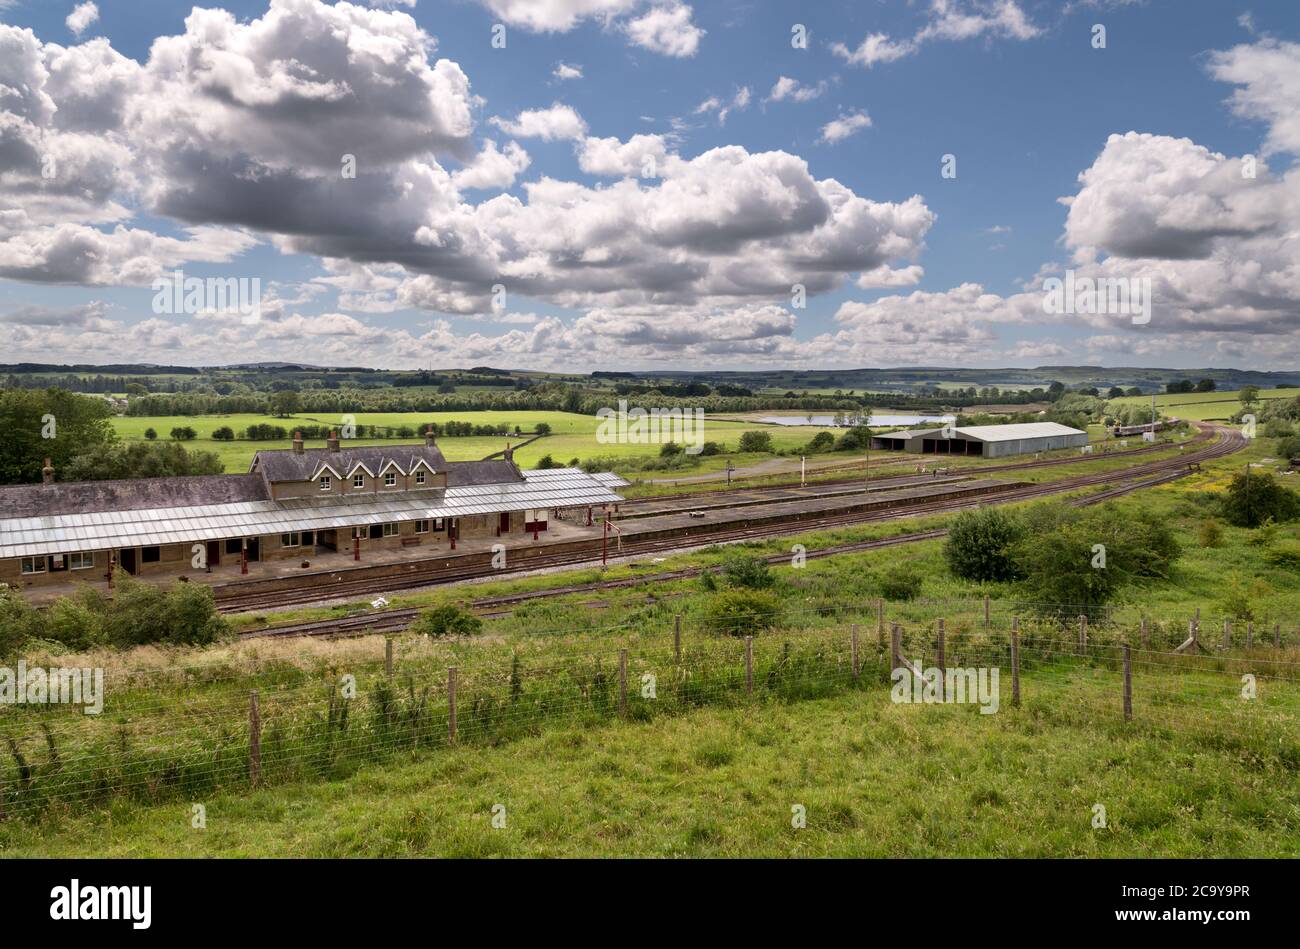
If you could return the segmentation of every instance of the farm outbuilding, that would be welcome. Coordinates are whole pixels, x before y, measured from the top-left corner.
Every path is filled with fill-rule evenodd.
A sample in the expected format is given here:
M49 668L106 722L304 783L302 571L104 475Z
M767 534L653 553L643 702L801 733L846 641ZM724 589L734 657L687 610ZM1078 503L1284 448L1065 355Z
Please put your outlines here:
M872 436L872 447L884 450L896 450L927 454L978 456L996 458L1088 445L1087 432L1050 422L1031 423L910 430Z

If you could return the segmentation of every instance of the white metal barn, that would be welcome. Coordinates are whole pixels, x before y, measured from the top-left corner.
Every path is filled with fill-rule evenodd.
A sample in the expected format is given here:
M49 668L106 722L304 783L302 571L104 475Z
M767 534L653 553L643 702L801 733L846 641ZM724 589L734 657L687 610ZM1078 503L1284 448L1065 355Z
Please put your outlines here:
M1088 437L1086 432L1053 422L1026 423L903 431L875 436L872 441L873 447L889 450L900 450L930 454L979 456L997 458L1088 445Z

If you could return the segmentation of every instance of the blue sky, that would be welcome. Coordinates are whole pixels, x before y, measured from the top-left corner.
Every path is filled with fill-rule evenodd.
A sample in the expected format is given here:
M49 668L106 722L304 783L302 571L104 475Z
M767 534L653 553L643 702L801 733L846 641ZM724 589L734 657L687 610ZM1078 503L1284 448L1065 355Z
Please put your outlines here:
M0 241L0 340L16 359L201 363L283 358L396 366L483 363L545 369L1098 363L1293 369L1300 351L1300 201L1297 197L1300 7L1291 0L1166 0L1078 3L989 0L788 3L625 0L472 0L379 4L343 22L316 0L215 3L234 19L215 33L190 19L190 4L143 0L85 3L0 1L0 21L35 34L6 48L47 66L70 48L100 66L45 71L53 113L38 115L36 82L16 65L0 66L1 107L24 126L10 138L50 142L95 189L73 180L67 202L28 208L34 182L15 149L0 152L0 210L15 212ZM326 39L305 49L270 27L276 7L299 22L356 31L359 45L425 42L428 65L448 59L466 82L450 91L428 75L406 83L341 59ZM1042 312L1042 280L1068 266L1085 275L1153 279L1151 320L1054 318ZM270 292L257 322L222 313L156 314L149 280L179 265L190 276L258 277ZM647 178L588 168L580 156L592 140L644 136L682 169ZM341 189L309 137L333 110L346 137L323 130L320 150L352 148L371 187L413 195L391 208ZM527 166L482 188L410 184L410 176L455 176L486 144L527 154ZM879 227L825 218L834 180ZM402 91L362 109L361 71ZM729 167L691 165L717 147L743 149ZM810 275L807 307L794 307L787 289L805 267ZM72 125L63 117L85 102L112 120ZM1259 177L1226 174L1245 155L1260 155ZM185 42L173 62L152 45L159 36ZM499 220L484 207L506 199L522 206ZM569 217L559 182L583 189ZM793 24L806 27L806 49L791 46ZM956 178L941 177L943 155L956 156ZM505 307L489 304L491 286L508 289ZM892 278L862 280L878 259ZM491 46L494 24L505 26L505 49ZM1093 48L1093 24L1105 26L1105 49ZM558 188L543 198L531 187L549 178ZM101 245L91 232L132 231ZM799 93L772 98L780 79ZM335 207L343 224L309 210ZM520 113L568 107L524 122ZM1144 135L1108 148L1108 136Z

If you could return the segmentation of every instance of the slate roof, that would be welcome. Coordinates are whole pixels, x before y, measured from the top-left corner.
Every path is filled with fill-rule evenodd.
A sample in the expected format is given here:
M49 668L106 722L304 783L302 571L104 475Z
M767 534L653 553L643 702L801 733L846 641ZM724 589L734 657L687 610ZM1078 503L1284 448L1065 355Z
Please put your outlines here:
M289 449L263 450L255 454L250 471L260 471L269 482L292 481L304 481L312 479L323 464L328 464L343 476L347 476L359 462L376 476L391 462L396 463L403 473L409 473L417 462L422 460L436 472L448 471L448 464L437 446L372 446L370 447L342 448L337 452L324 448L306 449L301 454Z
M524 477L514 463L506 460L489 460L483 461L449 462L441 470L447 474L448 487L454 487L503 483L522 482Z
M202 506L269 499L269 492L262 476L254 474L224 474L45 484L31 484L0 487L0 519L54 515Z

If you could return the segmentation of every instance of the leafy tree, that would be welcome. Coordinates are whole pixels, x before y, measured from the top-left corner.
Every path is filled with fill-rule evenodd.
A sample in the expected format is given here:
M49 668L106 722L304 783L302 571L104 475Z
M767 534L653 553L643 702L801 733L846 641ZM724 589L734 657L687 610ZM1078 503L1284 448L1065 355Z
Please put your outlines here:
M817 454L831 451L834 447L835 443L835 436L830 431L821 431L812 438L805 447L804 454Z
M270 394L269 403L272 414L278 417L287 418L301 411L301 400L298 392L291 389L286 389Z
M561 463L555 461L551 454L546 454L538 462L536 467L539 469L551 469L564 467Z
M1258 527L1270 519L1278 523L1290 521L1300 515L1300 496L1280 484L1270 472L1248 472L1234 475L1221 501L1221 512L1224 519L1234 526L1253 528Z
M49 456L59 478L74 455L89 451L102 451L117 443L117 437L109 420L112 414L109 405L102 399L51 388L46 390L24 389L0 389L0 484L39 483L45 458Z
M197 436L195 429L189 426L178 426L172 428L169 434L172 439L176 441L186 441L195 439Z
M552 430L551 426L547 423L543 422L539 422L534 427L534 432L539 435L549 435Z
M749 453L769 453L773 450L771 433L766 431L747 431L741 434L739 442L739 451Z
M1107 399L1114 399L1123 397L1124 393L1123 389L1117 386L1111 386L1107 393Z
M220 426L213 431L211 437L215 440L230 441L235 438L235 434L233 430L230 426Z
M152 427L147 427L144 432L144 438L148 440L152 441L157 439L157 431Z
M1216 383L1214 379L1200 379L1195 386L1196 393L1203 393L1214 392L1216 389Z
M1081 612L1094 616L1126 584L1141 578L1168 577L1181 552L1171 529L1159 515L1125 506L1110 505L1081 512L1057 502L1035 506L1025 513L1025 535L1016 548L1016 559L1028 598L1038 603L1041 612L1070 615Z
M445 604L424 610L411 628L414 632L434 638L441 638L454 635L465 636L480 633L482 626L482 620L456 604Z
M985 507L959 513L951 524L944 549L944 554L951 572L957 577L977 581L1006 581L1016 579L1019 574L1014 548L1024 535L1024 525L1014 514L997 507Z
M65 479L72 481L116 480L132 478L219 474L224 472L224 464L216 453L204 451L188 451L177 442L153 443L130 442L116 445L106 450L86 452L73 458L65 468Z
M1250 406L1259 400L1259 388L1255 385L1247 385L1242 387L1239 393L1239 402L1244 406Z

